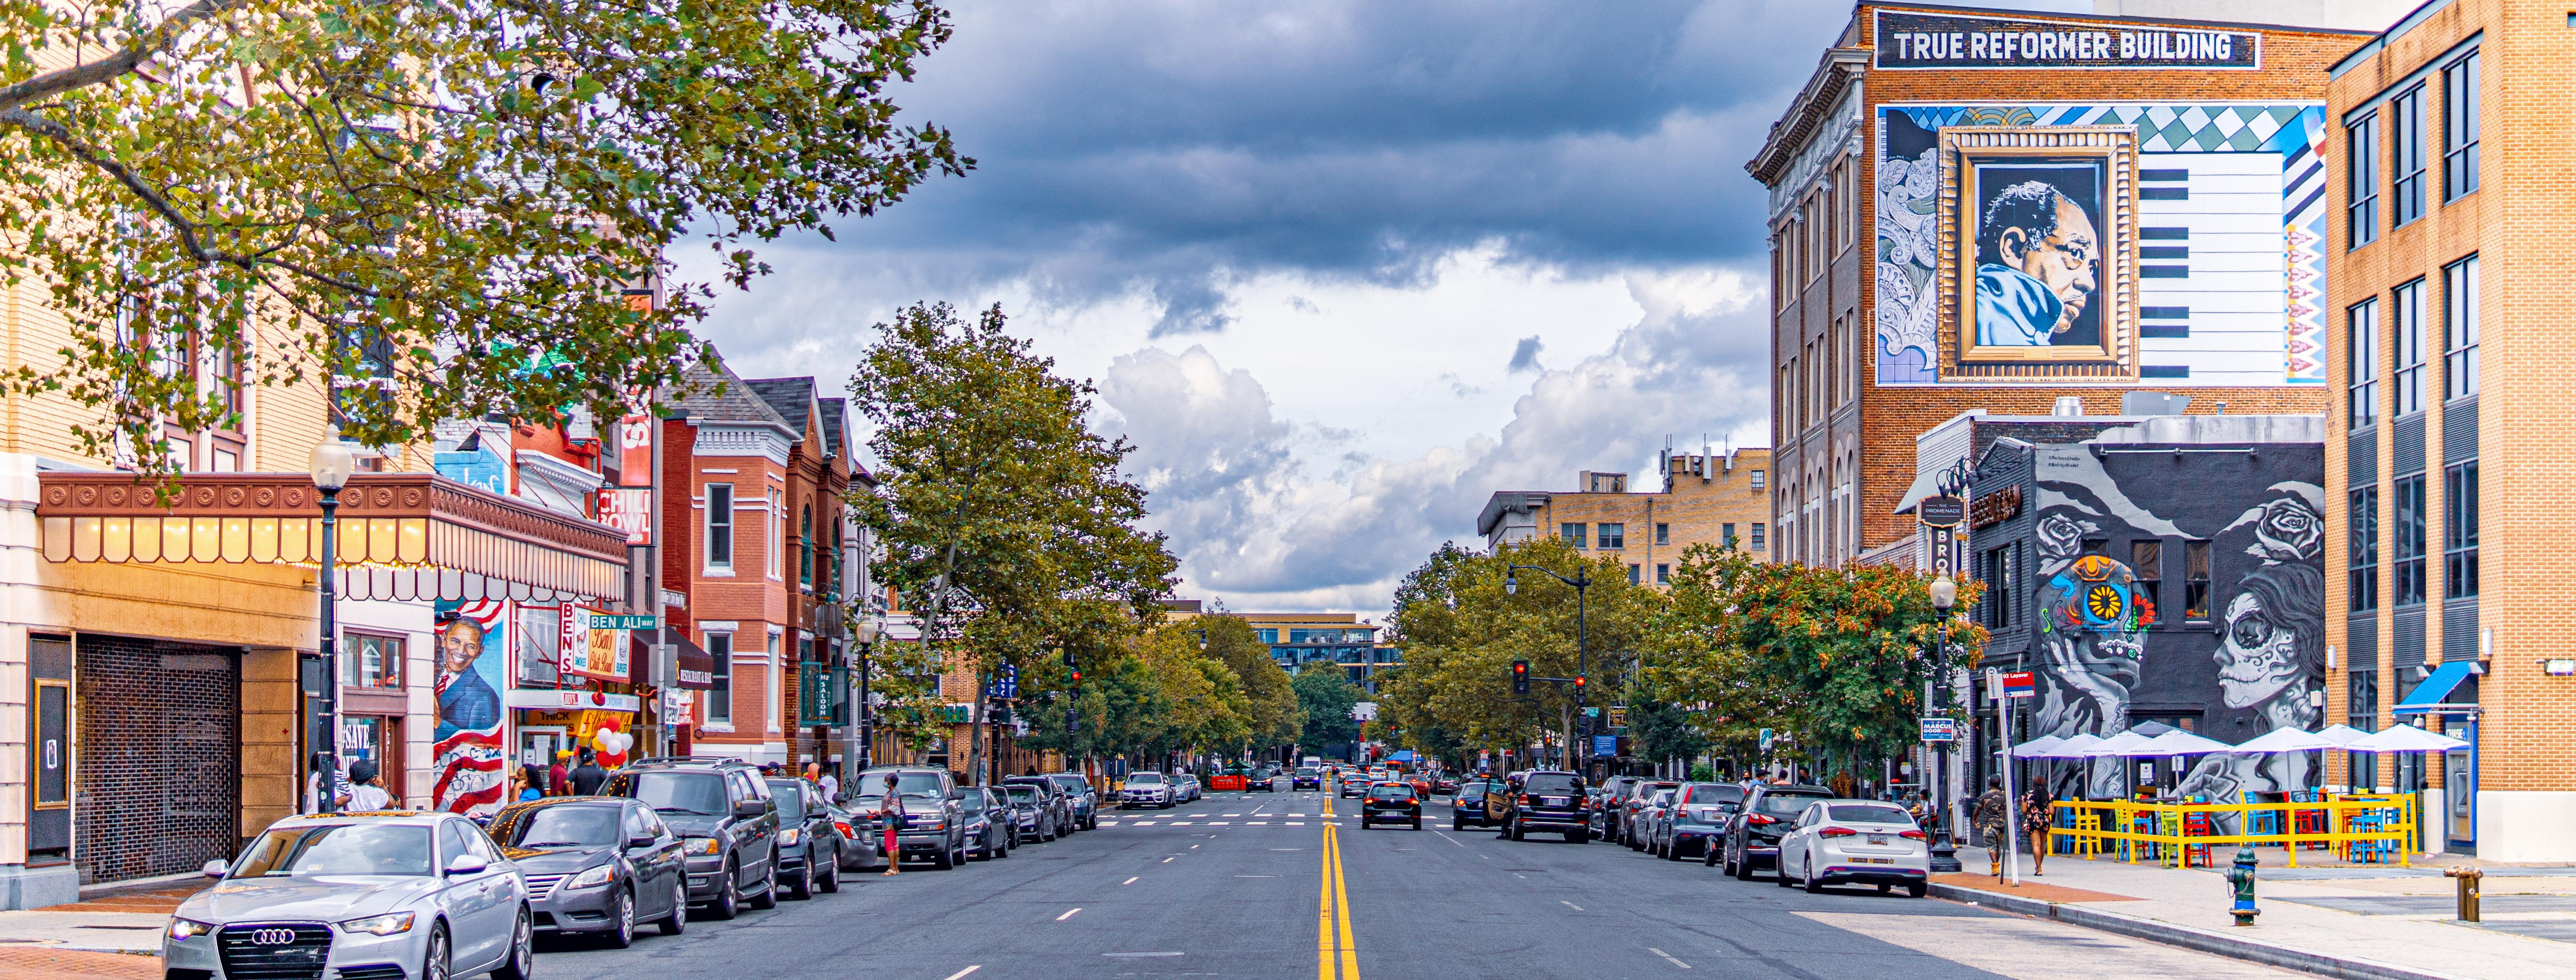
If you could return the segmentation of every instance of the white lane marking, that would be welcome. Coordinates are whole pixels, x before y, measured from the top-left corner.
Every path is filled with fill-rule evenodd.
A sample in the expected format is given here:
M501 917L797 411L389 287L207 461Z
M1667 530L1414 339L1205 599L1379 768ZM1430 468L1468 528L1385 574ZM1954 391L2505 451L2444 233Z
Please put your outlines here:
M980 970L980 964L976 964L967 967L943 979L945 980L959 980Z
M1515 873L1515 878L1521 878L1526 880L1526 876L1521 874Z
M1079 906L1068 911L1057 917L1054 921L1066 921L1082 910Z
M1169 863L1177 857L1177 855L1173 857L1168 857L1164 859L1162 863Z
M1303 826L1305 822L1301 821L1286 821L1285 826Z
M1122 885L1130 885L1137 881L1142 876L1137 876L1124 880L1126 881L1121 882Z
M1147 820L1145 821L1137 821L1132 825L1141 827L1146 826L1152 826L1156 824L1156 821Z
M1682 969L1691 969L1690 965L1657 948L1648 947L1649 951Z
M1214 821L1209 825L1214 826L1223 826L1230 825L1230 821Z
M1452 843L1463 848L1465 845L1454 838L1450 837L1447 833L1435 830L1435 834Z
M1099 821L1095 826L1110 827L1119 826L1119 822L1114 820Z
M1585 911L1582 907L1574 904L1569 901L1560 900L1560 903L1568 906L1568 907L1577 911Z
M1200 845L1195 844L1191 845L1191 849L1197 849Z

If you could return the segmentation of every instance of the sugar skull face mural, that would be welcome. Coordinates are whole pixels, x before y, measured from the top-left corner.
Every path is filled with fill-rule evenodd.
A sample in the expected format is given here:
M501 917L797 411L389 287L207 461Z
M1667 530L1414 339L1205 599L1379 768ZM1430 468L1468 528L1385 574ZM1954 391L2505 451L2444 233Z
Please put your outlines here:
M2126 729L2132 690L2139 680L2145 627L2153 621L2152 605L2140 596L2134 570L2102 555L2085 555L2064 564L2040 589L2035 606L2039 633L2037 645L2045 693L2035 725L2042 732L2064 736L2083 732L2104 736ZM2096 766L2104 786L2117 793L2118 769Z

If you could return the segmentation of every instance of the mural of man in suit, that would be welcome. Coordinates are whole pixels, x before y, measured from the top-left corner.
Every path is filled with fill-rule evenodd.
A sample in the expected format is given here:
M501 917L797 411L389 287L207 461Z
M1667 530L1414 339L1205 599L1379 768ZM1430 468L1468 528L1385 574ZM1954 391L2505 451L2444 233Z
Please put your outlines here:
M1996 194L1985 209L1977 237L1975 333L1979 346L2050 346L2055 335L2070 330L2097 288L2101 242L2092 217L2050 183L2034 180L2011 185Z

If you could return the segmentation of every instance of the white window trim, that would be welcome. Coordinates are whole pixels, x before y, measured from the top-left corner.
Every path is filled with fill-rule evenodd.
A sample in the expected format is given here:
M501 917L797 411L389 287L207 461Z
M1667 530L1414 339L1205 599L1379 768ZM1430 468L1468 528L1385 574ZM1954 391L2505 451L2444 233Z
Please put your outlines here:
M772 581L784 581L783 555L786 517L782 490L768 489L764 508L768 513L764 522L767 526L767 577Z
M702 558L702 574L711 577L732 577L741 546L739 518L735 517L742 509L737 487L733 483L710 482L705 484L695 501L698 509L702 511L700 546ZM711 489L718 485L727 487L731 506L727 515L731 534L731 552L722 564L715 561L711 549L714 511L710 506Z
M767 731L771 734L782 734L780 720L783 680L783 667L780 661L780 648L783 632L780 626L771 625L767 631L768 691Z
M724 635L728 637L728 663L726 696L730 698L738 684L729 663L740 660L738 649L731 640L736 634L735 623L700 623L701 644L711 644L713 635ZM707 732L734 733L732 705L726 704L728 718L721 721L712 718L712 708L714 704L713 691L701 692L700 719L699 730Z

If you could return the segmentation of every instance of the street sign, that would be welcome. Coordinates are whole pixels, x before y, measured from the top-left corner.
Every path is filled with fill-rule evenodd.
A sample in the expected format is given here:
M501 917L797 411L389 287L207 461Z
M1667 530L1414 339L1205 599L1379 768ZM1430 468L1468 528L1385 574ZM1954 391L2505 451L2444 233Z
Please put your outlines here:
M1765 728L1759 730L1758 739L1759 751L1765 753L1770 752L1774 739L1774 733L1772 729Z
M1610 724L1614 727L1625 727L1627 723L1627 705L1612 705L1609 709Z
M1920 719L1920 740L1927 743L1944 743L1957 741L1958 731L1956 719L1941 717L1925 717Z
M995 678L986 691L986 697L1006 699L1017 698L1016 665L1003 664L996 673Z
M1593 739L1593 753L1595 757L1615 757L1617 753L1617 747L1618 737L1614 735L1596 735Z
M661 624L658 616L647 614L627 614L589 613L588 628L594 630L658 630Z
M1922 499L1916 506L1919 521L1927 527L1954 527L1963 521L1966 515L1966 503L1955 496L1941 495Z
M2035 686L2034 677L2031 672L2007 672L2002 675L2003 697L2008 698L2029 698L2035 696Z

